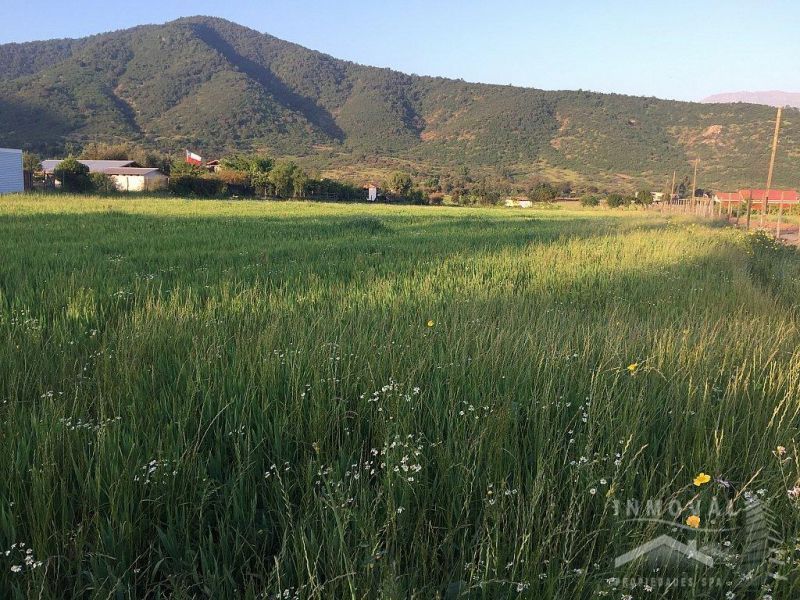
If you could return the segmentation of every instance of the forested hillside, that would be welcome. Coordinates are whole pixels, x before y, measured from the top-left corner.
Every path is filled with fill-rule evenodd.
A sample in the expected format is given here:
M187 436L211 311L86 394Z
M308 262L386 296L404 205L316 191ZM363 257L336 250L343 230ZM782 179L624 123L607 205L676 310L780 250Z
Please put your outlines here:
M143 146L176 151L188 146L210 157L225 151L261 151L294 158L311 167L363 177L400 166L419 176L469 171L516 184L538 178L611 186L664 185L676 169L680 178L689 172L692 159L701 158L699 186L718 187L764 184L774 113L769 107L743 104L700 104L585 92L554 92L416 76L345 62L220 19L192 17L161 25L147 26L87 38L0 46L0 146L22 147L52 156L93 141L131 141ZM800 112L787 111L775 176L775 185L797 185L793 163L800 155Z

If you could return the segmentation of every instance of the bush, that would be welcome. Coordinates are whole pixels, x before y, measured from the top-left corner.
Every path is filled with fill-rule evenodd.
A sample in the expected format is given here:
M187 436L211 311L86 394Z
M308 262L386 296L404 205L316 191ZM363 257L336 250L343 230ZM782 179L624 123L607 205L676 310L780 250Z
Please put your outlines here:
M118 193L118 189L113 179L110 177L102 173L91 173L90 178L92 186L92 190L97 193L106 195Z
M628 205L629 200L620 194L610 194L606 199L606 203L609 208L615 208Z
M89 175L89 167L81 163L73 157L70 157L60 162L54 171L55 178L61 182L61 186L62 190L73 193L80 193L87 192L92 190L92 180Z
M386 183L386 188L398 197L405 198L412 192L413 182L410 176L403 172L398 171L393 174Z
M637 193L635 200L636 203L645 206L652 204L653 200L652 192L646 190L642 190Z
M600 198L595 195L588 195L582 197L580 201L580 205L587 207L594 207L599 206L600 202Z
M529 200L533 202L546 203L554 201L557 196L557 189L549 183L544 182L538 184L529 190L526 194Z
M170 179L170 191L174 194L181 196L208 197L221 197L225 192L227 187L223 181L215 177L190 175L177 175Z

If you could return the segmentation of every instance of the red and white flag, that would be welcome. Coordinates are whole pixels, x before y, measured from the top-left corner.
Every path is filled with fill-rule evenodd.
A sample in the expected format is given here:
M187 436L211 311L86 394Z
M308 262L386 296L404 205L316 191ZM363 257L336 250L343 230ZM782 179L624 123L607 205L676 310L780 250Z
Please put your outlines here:
M186 153L186 158L185 156L186 163L199 166L202 165L202 157L199 155L190 151L187 148Z

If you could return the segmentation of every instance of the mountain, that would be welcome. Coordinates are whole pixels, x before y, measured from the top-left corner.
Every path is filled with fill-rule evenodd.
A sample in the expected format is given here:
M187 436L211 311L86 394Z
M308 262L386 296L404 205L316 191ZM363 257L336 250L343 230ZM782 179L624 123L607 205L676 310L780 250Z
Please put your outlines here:
M739 92L733 92L716 94L703 99L702 102L707 103L740 103L760 104L775 107L789 107L800 108L800 93L793 92L773 91L743 91Z
M746 104L701 104L580 91L549 91L418 76L346 62L221 19L195 16L159 25L150 25L79 39L0 45L0 146L21 147L54 156L92 141L127 142L176 152L187 146L209 157L228 151L259 151L295 159L310 168L359 180L401 168L417 176L467 172L520 187L537 178L630 189L643 185L664 187L676 169L680 178L690 173L692 159L701 158L699 187L731 187L761 184L767 163L774 116L771 108ZM789 159L800 156L800 113L793 110L786 113L775 177L776 185L796 184Z

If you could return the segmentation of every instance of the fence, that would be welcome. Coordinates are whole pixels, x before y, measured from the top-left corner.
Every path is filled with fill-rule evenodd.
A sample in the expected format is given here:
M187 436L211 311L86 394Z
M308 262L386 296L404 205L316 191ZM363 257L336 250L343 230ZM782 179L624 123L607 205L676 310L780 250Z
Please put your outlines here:
M652 205L650 209L669 214L684 214L706 219L724 222L745 229L755 229L769 231L779 240L796 245L800 245L800 218L792 211L786 212L782 203L772 209L768 205L766 211L751 209L749 216L746 201L737 206L732 203L723 204L707 197L677 199Z

